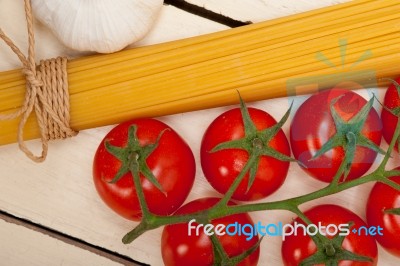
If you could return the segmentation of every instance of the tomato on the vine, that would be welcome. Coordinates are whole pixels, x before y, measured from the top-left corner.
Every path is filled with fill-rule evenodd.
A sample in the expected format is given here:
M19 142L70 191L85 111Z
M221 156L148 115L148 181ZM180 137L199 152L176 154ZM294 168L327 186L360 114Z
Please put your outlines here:
M400 78L394 81L388 88L386 91L384 100L383 105L387 108L382 108L381 119L382 119L383 131L382 129L383 136L387 143L391 144L390 143L393 138L394 133L398 122L398 117L391 112L399 112L400 104L400 95L399 97L400 86L398 89ZM395 144L395 149L398 150L398 142L396 146Z
M195 162L193 154L186 142L169 126L155 119L137 119L122 123L111 130L100 143L95 155L93 165L93 177L95 186L99 194L105 203L117 213L128 219L140 221L142 214L132 173L139 173L141 185L150 212L159 215L170 215L180 207L188 195L193 185L195 174Z
M198 266L215 265L215 257L211 237L206 234L204 230L205 223L197 229L199 221L191 223L191 228L188 223L184 223L169 225L165 226L162 234L161 247L163 261L166 266L170 266L174 265L178 266L183 265ZM230 258L244 254L249 250L253 249L251 253L242 260L238 265L241 266L253 266L257 265L259 257L258 236L252 236L249 240L247 235L237 233L233 235L225 233L216 236L226 254ZM218 203L219 198L201 198L188 203L181 207L175 214L188 214L208 209ZM254 223L248 214L236 214L212 220L210 224L217 230L217 226L227 226L231 224L237 224L238 226L249 225L253 226ZM228 205L235 205L231 201Z
M286 177L288 170L290 158L290 149L288 141L284 133L277 124L276 120L266 112L255 108L246 108L242 102L242 107L233 109L225 112L219 116L210 124L203 137L201 148L201 163L204 174L211 185L220 193L226 193L234 181L245 167L251 159L253 163L251 169L247 172L244 178L232 196L233 199L242 200L255 200L263 198L275 192L283 183ZM212 150L221 145L227 144L227 148Z
M382 152L379 147L382 127L380 119L374 108L372 107L373 99L367 102L365 99L356 93L348 90L335 88L317 93L308 98L298 109L292 121L290 129L290 141L292 150L295 158L299 161L302 168L313 177L324 182L331 182L338 171L341 164L345 159L345 170L341 178L345 177L349 180L357 178L363 175L372 165L377 155L377 152Z
M337 265L332 262L339 262L338 266L368 266L377 265L378 257L378 253L376 241L371 235L365 233L366 223L354 213L347 209L336 205L320 205L310 209L304 213L313 225L321 228L320 233L326 235L327 242L323 243L318 247L314 241L301 226L297 226L297 230L296 234L287 235L282 244L281 252L285 266L296 266L308 259L308 265L326 265L322 263L332 263L327 265ZM300 218L295 218L294 223L306 225ZM357 261L356 258L362 258L364 261ZM365 261L367 259L371 261Z
M376 183L372 189L368 198L366 213L368 225L383 228L383 234L377 234L376 237L377 241L387 250L394 255L400 257L400 191L382 183ZM400 185L400 176L390 177L390 179Z

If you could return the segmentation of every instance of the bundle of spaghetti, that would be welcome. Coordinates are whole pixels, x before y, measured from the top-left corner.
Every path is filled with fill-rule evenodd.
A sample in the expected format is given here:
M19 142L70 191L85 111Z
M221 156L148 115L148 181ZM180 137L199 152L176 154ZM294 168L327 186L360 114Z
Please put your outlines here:
M231 104L238 102L237 89L247 102L289 95L288 82L310 76L321 77L339 76L346 77L349 72L355 73L354 77L364 81L384 77L395 77L400 74L400 2L396 0L358 0L304 13L192 38L144 47L135 48L108 55L97 55L71 60L68 64L68 69L72 128L79 130L117 123L129 119L139 117L152 117ZM12 112L21 106L24 97L25 81L19 70L0 73L0 112ZM0 145L16 141L17 121L0 121ZM33 116L27 123L24 137L28 139L37 137L39 133ZM295 93L308 93L315 89L315 84L301 84ZM316 54L323 55L327 64L316 59Z

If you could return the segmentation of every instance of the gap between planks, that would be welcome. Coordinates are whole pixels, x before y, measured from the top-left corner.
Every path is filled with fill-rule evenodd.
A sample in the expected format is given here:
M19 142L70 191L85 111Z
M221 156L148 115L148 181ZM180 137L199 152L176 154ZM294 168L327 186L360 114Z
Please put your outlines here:
M164 4L166 5L170 5L187 12L218 23L225 25L232 28L247 25L253 23L250 21L243 21L237 20L219 13L212 11L200 6L190 3L187 2L183 0L164 0Z
M0 219L6 222L25 227L25 228L41 233L50 237L56 239L65 243L85 250L95 254L111 260L122 265L131 266L141 266L148 265L136 261L128 257L115 252L109 250L86 242L82 240L77 238L60 232L42 225L33 222L26 219L20 218L6 212L0 210Z

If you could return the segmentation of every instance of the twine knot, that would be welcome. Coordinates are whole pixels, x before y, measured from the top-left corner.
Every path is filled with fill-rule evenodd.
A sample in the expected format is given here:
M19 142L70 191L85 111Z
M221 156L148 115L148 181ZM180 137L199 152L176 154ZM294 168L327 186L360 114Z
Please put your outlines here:
M10 114L0 115L0 120L7 120L21 117L18 128L18 138L19 148L31 159L36 162L41 162L45 160L48 150L48 140L63 139L69 137L74 136L78 133L71 129L69 125L70 118L69 109L69 99L67 69L67 58L61 57L40 61L39 66L36 66L34 58L34 44L33 19L30 0L25 0L25 11L26 15L29 41L28 54L28 58L24 55L11 39L7 37L0 28L0 38L10 47L20 60L23 66L22 70L26 78L26 87L25 98L21 108L15 112ZM42 149L41 155L37 156L33 154L24 142L23 132L26 122L34 108L40 130Z
M43 83L39 80L37 78L34 72L28 69L22 69L22 73L25 75L27 82L34 86L38 87L43 86Z

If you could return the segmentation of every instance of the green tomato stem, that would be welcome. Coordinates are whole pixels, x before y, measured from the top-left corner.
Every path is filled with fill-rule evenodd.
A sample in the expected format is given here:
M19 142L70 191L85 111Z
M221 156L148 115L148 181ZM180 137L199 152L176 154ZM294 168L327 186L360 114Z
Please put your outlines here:
M400 191L400 185L390 180L389 177L400 175L400 170L394 170L386 171L385 168L390 158L392 152L400 135L400 120L399 118L393 138L385 155L378 167L371 173L357 179L340 182L340 177L348 171L348 160L343 160L338 170L330 184L316 191L300 196L278 201L257 203L250 203L242 205L227 205L230 199L246 175L254 165L261 154L253 151L248 161L227 192L221 200L211 208L193 213L181 215L163 216L151 214L148 209L140 183L138 171L132 171L134 181L140 204L142 208L143 216L142 221L132 230L125 235L122 240L125 244L130 243L144 233L162 226L181 223L186 223L193 219L200 221L209 221L230 215L250 212L270 210L284 210L289 211L295 214L307 224L312 224L308 217L298 208L303 204L321 198L338 193L357 186L370 182L381 182L390 186ZM318 254L303 261L302 265L308 262L322 260L328 265L338 265L338 255L353 260L367 261L371 259L352 253L341 248L341 242L344 238L339 238L331 240L317 233L313 238L318 248ZM217 261L227 265L236 264L239 257L235 258L235 263L233 263L233 258L229 258L223 249L221 244L215 235L211 239L213 244L213 248ZM251 120L247 111L242 111L246 128L246 134L253 136L255 133L254 125L251 125ZM360 116L357 126L361 127L366 118ZM365 106L364 116L368 115L369 108ZM260 144L257 139L254 144L257 149ZM241 142L227 143L234 146ZM281 125L286 119L287 113L280 123ZM241 99L241 108L244 108L244 103ZM253 248L253 252L257 248L260 243ZM221 146L216 149L226 148ZM372 100L368 103L372 106ZM289 161L284 156L283 159ZM321 255L324 251L325 255ZM226 143L224 145L228 147Z

